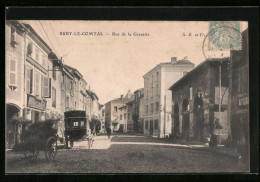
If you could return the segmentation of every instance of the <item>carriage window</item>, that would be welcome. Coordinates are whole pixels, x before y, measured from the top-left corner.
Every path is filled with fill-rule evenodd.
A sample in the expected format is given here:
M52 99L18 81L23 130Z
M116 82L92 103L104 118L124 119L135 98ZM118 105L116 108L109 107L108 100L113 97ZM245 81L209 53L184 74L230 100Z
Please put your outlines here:
M75 127L79 126L79 123L77 122L73 122L73 127Z
M84 121L81 121L81 122L80 126L83 127L84 127Z

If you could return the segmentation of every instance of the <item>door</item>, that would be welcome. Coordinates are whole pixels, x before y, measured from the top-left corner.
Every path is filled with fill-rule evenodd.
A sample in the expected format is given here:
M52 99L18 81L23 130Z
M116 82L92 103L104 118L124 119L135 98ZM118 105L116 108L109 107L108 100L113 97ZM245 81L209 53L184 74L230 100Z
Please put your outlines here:
M150 135L153 135L153 120L150 120Z

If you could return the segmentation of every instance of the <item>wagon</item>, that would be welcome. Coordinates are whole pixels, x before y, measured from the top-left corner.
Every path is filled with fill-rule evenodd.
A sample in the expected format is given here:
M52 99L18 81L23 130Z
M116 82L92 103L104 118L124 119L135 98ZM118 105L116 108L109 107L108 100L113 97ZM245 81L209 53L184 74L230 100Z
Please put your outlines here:
M33 160L36 160L38 156L40 151L44 151L46 160L50 161L54 160L57 154L57 129L53 128L54 121L48 120L43 122L34 123L28 127L25 131L23 131L21 138L21 143L18 144L14 149L15 151L19 151L23 153L26 158L29 158Z
M70 147L73 147L75 141L86 140L88 141L88 148L91 148L94 140L92 133L91 135L91 131L89 128L89 122L86 117L86 112L84 111L79 110L75 110L71 111L66 111L64 114L65 120L64 118L65 124L65 145L67 149L70 143Z

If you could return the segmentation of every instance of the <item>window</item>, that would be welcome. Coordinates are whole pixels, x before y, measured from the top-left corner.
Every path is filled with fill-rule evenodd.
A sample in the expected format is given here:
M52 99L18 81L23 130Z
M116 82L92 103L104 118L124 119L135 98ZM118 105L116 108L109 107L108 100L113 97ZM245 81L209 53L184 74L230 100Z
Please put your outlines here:
M32 42L29 42L27 46L27 54L31 56L31 55L33 51L33 46Z
M242 94L246 92L248 87L248 73L247 66L245 66L239 69L239 93Z
M69 101L70 99L67 95L66 102L66 108L69 108Z
M74 106L76 110L77 106L77 102L75 100L75 106Z
M128 113L128 119L130 119L130 113Z
M12 86L16 86L17 85L17 81L16 76L17 78L16 71L16 61L14 60L10 60L10 64L9 67L10 65L9 74L9 78L10 76L9 80L9 84Z
M153 83L153 74L152 76L152 85Z
M70 82L70 94L73 95L74 88L74 84L72 80Z
M146 110L145 111L147 116L148 114L148 105L146 105Z
M39 51L40 50L36 49L35 59L38 63L39 61Z
M148 98L149 93L147 89L147 100Z
M40 95L40 76L39 72L35 72L35 77L34 81L35 87L35 95Z
M159 102L157 100L155 108L155 112L158 113L159 111Z
M79 122L77 121L75 122L73 122L73 127L78 127L79 126Z
M154 130L158 130L158 120L154 120Z
M124 113L124 119L126 119L126 113Z
M153 85L151 88L151 99L153 96Z
M54 80L56 80L56 73L55 69L56 71L56 67L53 63L52 68L52 75Z
M42 97L50 97L50 93L51 95L50 91L50 87L49 78L44 76L42 76Z
M83 127L84 127L84 121L79 122L81 123L80 126Z
M159 73L157 71L156 76L156 80L159 81Z
M53 86L52 88L52 106L55 107L56 107L56 90Z
M46 56L43 55L42 57L42 65L44 68L47 68ZM53 66L53 68L55 67ZM56 79L56 76L55 79ZM55 70L53 69L53 70ZM53 72L55 72L53 71Z
M156 84L156 96L160 95L159 94L159 86L160 85Z
M190 100L192 100L193 90L192 86L191 88L190 86Z
M120 114L120 120L122 120L122 114Z
M148 130L148 120L146 120L145 123L145 130Z
M11 27L10 43L11 42L12 43L16 41L16 31L14 27Z
M117 107L115 105L114 110L114 112L117 112Z
M31 94L32 93L33 79L33 69L32 69L28 67L26 67L26 89L27 93Z
M153 114L154 106L154 104L152 102L150 105L150 113Z

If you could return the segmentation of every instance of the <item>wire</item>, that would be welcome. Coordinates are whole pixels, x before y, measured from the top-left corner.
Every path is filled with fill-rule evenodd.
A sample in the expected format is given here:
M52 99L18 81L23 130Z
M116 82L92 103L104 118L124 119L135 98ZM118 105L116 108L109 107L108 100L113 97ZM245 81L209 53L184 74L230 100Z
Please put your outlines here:
M50 39L43 26L41 22L39 21L38 21L40 24L46 36L49 41L49 42L54 50L56 53L57 51L53 45L51 40Z

